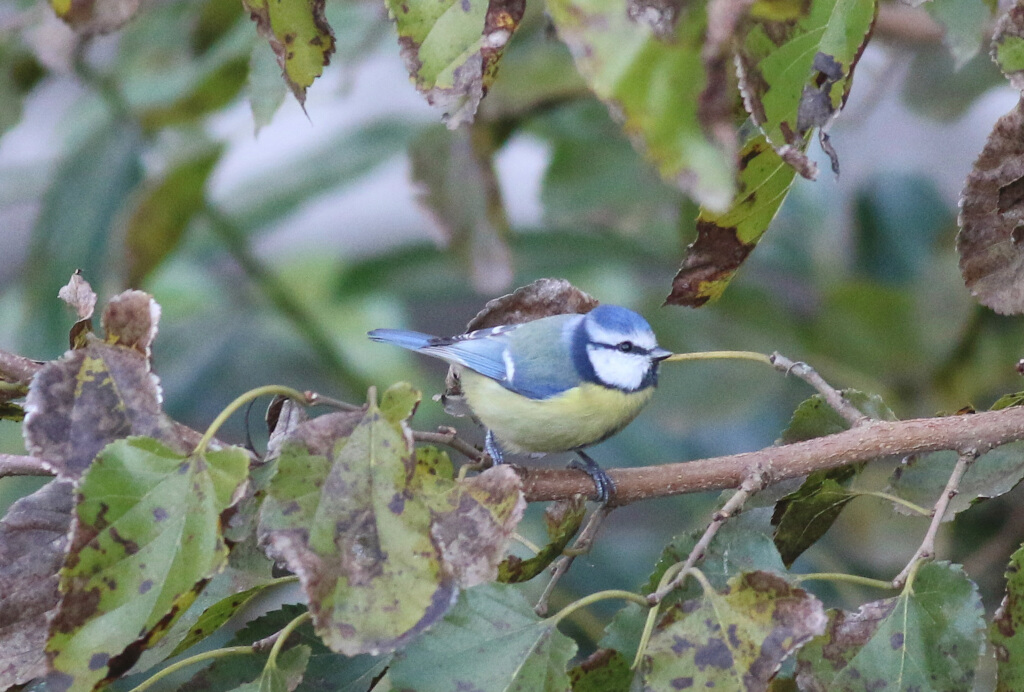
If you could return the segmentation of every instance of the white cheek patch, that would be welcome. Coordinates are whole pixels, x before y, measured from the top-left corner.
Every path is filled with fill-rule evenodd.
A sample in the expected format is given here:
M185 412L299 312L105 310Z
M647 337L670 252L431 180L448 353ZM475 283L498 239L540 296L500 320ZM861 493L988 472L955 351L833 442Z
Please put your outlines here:
M598 380L603 384L625 390L635 390L640 387L650 367L650 363L647 357L637 354L623 353L613 349L597 346L588 346L587 351L590 362L593 367Z
M614 345L624 341L629 341L643 349L648 350L656 348L657 344L655 336L650 332L640 332L634 331L624 334L620 332L613 332L608 330L593 322L588 322L586 328L590 341L610 345Z

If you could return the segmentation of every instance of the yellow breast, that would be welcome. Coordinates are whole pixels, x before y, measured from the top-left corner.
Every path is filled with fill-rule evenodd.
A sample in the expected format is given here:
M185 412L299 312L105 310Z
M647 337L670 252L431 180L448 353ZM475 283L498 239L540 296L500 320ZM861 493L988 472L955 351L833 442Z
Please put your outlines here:
M636 417L653 395L653 386L637 392L628 393L588 383L548 399L535 400L513 393L493 380L464 369L461 374L461 382L466 401L478 419L495 434L506 450L512 452L560 452L581 448L601 441L620 431Z

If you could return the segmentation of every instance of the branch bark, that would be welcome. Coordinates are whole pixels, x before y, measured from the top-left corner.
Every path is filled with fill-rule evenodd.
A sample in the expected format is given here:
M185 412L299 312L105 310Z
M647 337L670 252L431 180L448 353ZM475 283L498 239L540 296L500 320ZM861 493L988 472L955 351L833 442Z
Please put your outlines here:
M899 421L871 421L850 430L821 438L734 455L650 467L611 469L607 471L617 487L611 503L621 505L649 498L738 487L755 469L764 473L768 484L822 470L891 455L899 456L945 450L975 449L980 453L1013 441L1024 439L1024 406L969 415ZM581 471L525 468L520 467L525 497L530 502L564 499L579 494L593 498L594 486L591 478Z
M37 457L6 454L0 454L0 478L12 476L50 476L55 475L52 469L44 460Z

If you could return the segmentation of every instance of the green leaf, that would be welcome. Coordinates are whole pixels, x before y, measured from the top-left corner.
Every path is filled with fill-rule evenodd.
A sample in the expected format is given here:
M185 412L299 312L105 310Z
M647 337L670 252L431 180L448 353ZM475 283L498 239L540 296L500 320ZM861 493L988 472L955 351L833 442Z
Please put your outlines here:
M1006 586L1004 598L994 616L989 629L989 638L994 649L998 675L997 692L1010 692L1014 690L1024 689L1024 569L1024 546L1011 556L1006 572Z
M303 645L298 645L282 653L274 664L267 663L257 680L237 687L237 692L290 692L296 689L302 679L310 658L311 651L310 647Z
M59 604L58 573L67 549L73 509L73 487L70 481L55 480L48 483L39 490L15 502L0 522L0 613L2 617L0 628L0 690L23 684L48 672L45 651L48 619Z
M930 563L920 567L911 585L899 596L865 604L857 612L831 611L825 634L808 643L797 656L798 684L803 690L930 690L938 692L971 690L982 641L983 609L976 587L957 566L946 563Z
M706 591L701 598L673 606L664 612L652 635L640 665L646 691L688 688L765 689L783 661L813 637L823 632L827 621L820 601L805 591L790 585L779 576L764 572L751 572L734 576L722 592Z
M263 45L255 45L250 56L247 87L256 135L265 126L269 124L282 104L287 93L287 87L281 79L280 69L273 52Z
M335 48L334 34L324 18L325 0L243 0L243 5L249 12L260 34L268 40L276 56L286 82L299 102L304 103L306 90L321 73L330 60Z
M824 535L838 517L844 506L857 495L847 490L848 484L858 476L865 464L857 464L811 473L798 490L783 497L776 505L772 523L776 526L774 540L785 565L789 567L808 548ZM819 395L815 395L798 406L788 427L782 436L781 443L787 444L833 434L849 429L849 424ZM842 390L843 397L862 413L875 420L895 420L895 416L879 396L866 394L855 390Z
M270 555L287 563L298 576L309 599L316 630L332 650L351 655L394 650L441 618L455 600L458 588L493 579L510 536L524 508L516 473L498 467L459 484L431 474L428 463L416 465L406 421L420 397L409 385L397 385L383 394L380 409L372 402L365 411L330 414L299 425L284 445L260 515L259 534Z
M850 426L838 413L827 404L821 395L816 394L801 403L794 412L789 425L782 435L780 442L786 444L808 440L848 430ZM896 421L895 415L881 397L875 394L869 394L853 389L839 390L844 399L862 413L872 420L881 420Z
M717 211L709 205L702 208L696 222L697 238L688 248L672 284L672 291L665 301L669 304L697 307L720 297L736 272L768 228L787 196L795 176L795 170L785 163L762 135L747 140L739 154L738 191L725 211Z
M1002 396L995 402L991 405L990 410L995 411L1018 406L1024 405L1024 392L1016 392L1018 393L1007 394Z
M462 257L473 285L480 293L495 293L507 289L513 278L512 258L507 244L510 228L493 163L494 146L485 130L462 128L452 131L439 126L424 130L413 143L410 152L412 178L418 189L417 200L428 212L444 243Z
M130 667L145 648L162 637L178 615L188 607L207 580L224 567L228 552L220 533L221 515L233 502L248 473L248 454L242 448L230 447L187 458L148 438L135 437L114 442L104 449L82 479L78 490L80 495L68 558L60 575L61 604L51 624L47 650L52 670L50 683L60 689L86 690Z
M254 536L232 545L226 528L225 535L230 547L227 566L209 581L191 605L174 623L163 638L143 653L131 672L141 672L151 668L164 660L182 653L191 646L211 635L232 615L262 589L277 583L271 576L272 563L256 546ZM245 498L233 508L232 519L238 516ZM246 491L247 496L253 482L251 476Z
M979 457L968 469L960 483L957 495L950 499L944 520L949 520L979 501L997 497L1011 491L1024 477L1024 442L1018 441L997 448ZM931 506L943 491L957 459L957 453L949 451L911 457L895 469L890 481L891 492L918 505ZM907 510L897 505L896 510L904 514Z
M556 559L560 556L581 525L586 511L586 504L579 495L570 500L551 504L545 511L544 516L549 542L534 557L524 560L514 556L509 556L499 565L498 580L507 583L517 583L530 580L542 572Z
M634 677L634 671L630 669L631 661L626 659L620 652L610 649L600 649L578 665L569 671L569 675L573 692L619 692L629 689Z
M248 70L248 59L246 55L240 54L220 61L205 60L194 66L204 68L195 75L195 81L174 99L154 104L147 103L139 115L139 120L145 129L151 132L172 126L195 122L199 120L205 115L222 109L231 104L246 82Z
M1008 11L1000 17L993 36L991 46L992 57L1006 78L1010 81L1014 88L1024 92L1024 18L1017 11Z
M111 120L101 127L57 165L56 173L45 196L33 230L32 243L24 275L27 279L25 286L24 313L26 320L18 333L21 351L37 358L57 357L67 348L68 321L62 304L54 298L58 290L78 268L88 277L107 277L108 243L116 215L141 178L140 158L143 143L138 129L133 123Z
M314 633L312 625L308 622L298 626L284 646L286 654L291 647L300 646L310 649L309 660L297 692L367 692L372 681L380 675L390 661L390 657L375 657L364 655L351 658L331 652ZM269 648L258 653L221 658L197 673L181 687L181 692L225 692L254 681L268 659ZM286 605L246 624L226 646L247 646L273 635L306 610L300 605Z
M840 484L860 470L845 466L841 475L834 470L813 472L797 491L782 498L777 505L773 521L777 524L774 541L787 568L808 548L824 535L838 517L845 505L856 496Z
M431 104L440 108L449 127L453 129L464 123L471 122L484 95L495 79L499 58L523 16L526 3L519 0L387 0L386 4L398 31L402 56L413 81Z
M741 43L737 56L741 88L746 108L777 152L804 177L814 178L817 168L803 153L806 135L813 127L826 128L845 103L852 83L853 72L873 25L876 9L874 0L813 0L800 6L800 14L784 21L762 18L758 8L769 3L763 0L752 7L748 33ZM833 157L833 169L838 171L838 162Z
M785 572L785 567L771 538L768 534L764 509L745 512L725 523L715 536L705 552L700 569L714 589L723 589L732 578L741 573L754 571ZM645 594L655 591L662 577L669 567L686 559L704 532L700 530L677 536L663 551L647 583L642 589ZM687 586L670 594L664 602L672 603L696 597L700 594L700 588L694 580L688 580Z
M203 209L206 199L205 190L207 181L222 152L222 148L218 146L196 158L184 162L172 169L160 180L146 187L133 207L125 227L125 244L128 262L126 280L129 286L137 286L178 246L194 216Z
M641 7L637 18L624 11L622 3L611 0L549 0L547 7L563 41L570 47L579 70L591 88L622 120L625 131L636 137L665 180L672 182L703 204L720 211L728 207L734 191L734 171L733 152L707 136L697 116L698 99L705 87L705 71L701 61L701 49L706 28L705 9L700 3L686 5L661 22L647 22Z
M575 643L557 630L550 620L539 618L516 588L508 585L486 584L463 592L456 605L443 620L395 656L389 675L395 690L414 690L418 692L448 692L454 689L469 689L490 692L521 690L535 692L560 692L570 687L565 667L576 651Z

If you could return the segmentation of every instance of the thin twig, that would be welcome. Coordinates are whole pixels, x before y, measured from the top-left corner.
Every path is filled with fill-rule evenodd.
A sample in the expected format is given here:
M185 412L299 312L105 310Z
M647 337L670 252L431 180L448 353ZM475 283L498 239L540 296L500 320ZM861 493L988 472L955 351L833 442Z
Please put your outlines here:
M592 514L571 548L566 550L552 568L552 576L533 609L541 618L547 615L549 599L557 583L567 571L577 557L587 553L590 549L600 526L613 508L606 505L600 505Z
M787 374L792 374L810 385L821 394L828 405L832 408L852 427L857 427L871 420L846 400L840 392L829 384L810 366L803 362L795 362L776 352L770 356L772 364L778 369Z
M0 478L14 476L51 476L56 475L47 462L39 457L5 454L0 454Z
M349 412L362 411L365 407L361 405L352 404L341 400L330 397L311 391L304 392L309 406L316 406L320 405L325 406L339 410Z
M956 463L944 490L937 500L932 515L931 522L919 548L901 572L893 579L892 584L894 588L902 588L915 564L920 561L931 559L935 556L935 539L950 500L958 494L959 485L964 475L970 466L979 456L979 452L975 449L968 449L960 452Z
M0 350L0 379L17 384L27 384L32 378L43 366L45 362L35 361L7 351Z
M736 491L722 507L714 513L712 520L680 568L677 576L655 591L648 595L648 602L653 605L661 602L667 594L680 586L691 573L691 569L697 562L703 558L714 537L725 522L740 511L747 500L754 494L766 486L767 478L764 473L754 472L747 477Z
M440 426L436 432L413 431L413 437L416 441L447 446L459 452L477 464L482 462L486 455L474 446L458 437L456 429L446 426Z

